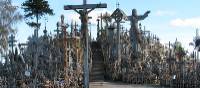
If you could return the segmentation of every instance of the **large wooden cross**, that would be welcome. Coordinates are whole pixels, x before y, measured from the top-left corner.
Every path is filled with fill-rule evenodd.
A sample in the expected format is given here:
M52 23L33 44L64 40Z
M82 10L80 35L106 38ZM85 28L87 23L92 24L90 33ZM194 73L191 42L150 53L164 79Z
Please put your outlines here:
M83 54L84 60L84 88L89 88L89 72L88 57L88 14L96 8L107 8L107 4L87 4L87 0L83 0L83 5L68 5L64 6L64 10L73 10L79 14L80 15L81 23L81 31L83 43L84 47L83 46L84 52L84 56Z

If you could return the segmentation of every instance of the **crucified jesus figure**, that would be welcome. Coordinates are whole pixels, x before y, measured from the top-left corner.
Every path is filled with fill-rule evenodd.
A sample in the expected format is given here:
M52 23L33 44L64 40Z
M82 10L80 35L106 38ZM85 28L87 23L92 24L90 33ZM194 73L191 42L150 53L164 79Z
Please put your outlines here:
M147 17L150 12L151 11L147 11L142 15L137 15L137 13L136 9L133 9L132 12L132 16L129 16L128 18L131 23L130 36L131 41L132 45L132 48L137 51L138 47L137 43L138 44L139 43L140 44L142 39L141 38L138 27L138 21L143 20Z

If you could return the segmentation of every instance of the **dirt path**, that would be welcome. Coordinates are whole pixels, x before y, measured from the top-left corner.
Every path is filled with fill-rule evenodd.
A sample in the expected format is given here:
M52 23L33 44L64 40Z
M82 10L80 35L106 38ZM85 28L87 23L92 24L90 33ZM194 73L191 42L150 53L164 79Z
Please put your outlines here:
M130 84L119 83L105 82L90 82L90 88L158 88L160 87L155 87L148 85L150 86L146 85L142 85Z

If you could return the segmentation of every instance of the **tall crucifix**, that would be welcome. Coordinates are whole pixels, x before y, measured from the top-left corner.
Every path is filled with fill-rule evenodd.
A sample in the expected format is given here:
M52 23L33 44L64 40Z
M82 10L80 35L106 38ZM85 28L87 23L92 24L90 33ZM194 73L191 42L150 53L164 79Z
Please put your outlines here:
M147 15L151 12L149 11L147 11L143 14L145 15L138 15L136 9L133 9L132 11L132 15L127 17L129 18L127 19L129 19L131 23L130 36L131 41L132 45L132 47L136 53L138 50L138 42L140 45L142 40L139 32L138 24L138 21L143 20L147 17L149 16Z
M64 6L64 10L73 10L79 14L80 15L81 23L81 28L82 40L84 52L83 56L84 58L84 88L89 88L89 73L88 58L88 14L96 8L107 8L107 4L87 4L87 0L83 0L83 5L68 5Z

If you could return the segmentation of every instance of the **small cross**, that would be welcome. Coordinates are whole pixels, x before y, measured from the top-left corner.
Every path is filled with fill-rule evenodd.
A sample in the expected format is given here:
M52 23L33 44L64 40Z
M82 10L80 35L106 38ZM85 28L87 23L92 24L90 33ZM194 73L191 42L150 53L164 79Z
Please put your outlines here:
M9 38L9 42L8 40L9 44L10 48L11 46L12 51L11 51L13 54L13 47L15 46L15 42L17 42L15 39L15 37L12 33L10 37Z
M46 24L48 21L46 17L45 18L45 30L43 31L45 36L47 35Z
M77 27L79 26L76 21L75 23L74 27L75 25L74 31L76 36L77 36L78 30L78 28Z
M59 29L59 25L60 25L58 21L57 24L56 23L57 27L57 28L58 29L54 30L57 34L58 37L60 30Z
M116 4L116 8L119 8L120 5L118 1Z

